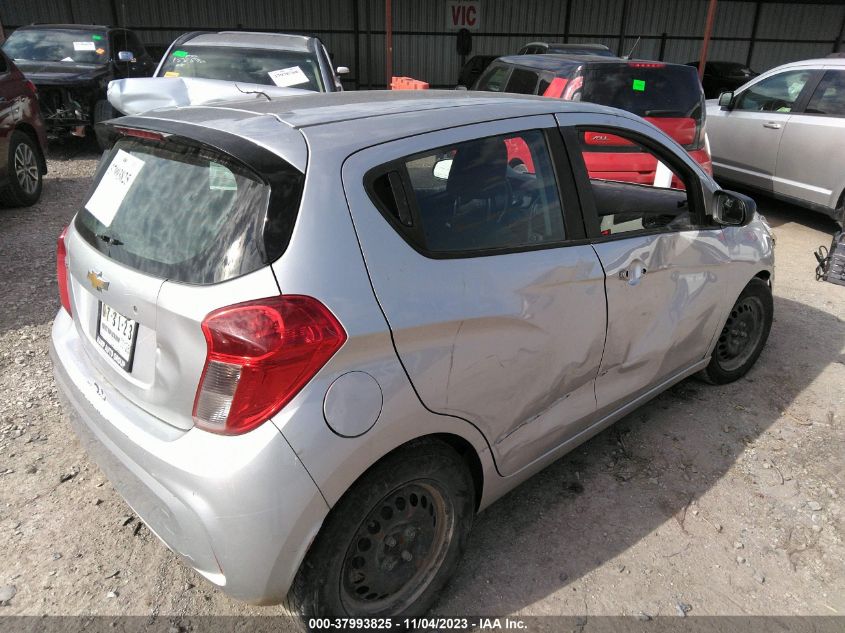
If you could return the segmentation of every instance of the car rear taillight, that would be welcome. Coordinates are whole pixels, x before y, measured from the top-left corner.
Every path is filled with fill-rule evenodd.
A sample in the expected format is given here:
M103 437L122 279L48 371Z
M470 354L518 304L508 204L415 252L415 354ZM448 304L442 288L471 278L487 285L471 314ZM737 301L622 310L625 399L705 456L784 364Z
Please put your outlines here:
M165 139L168 135L163 133L140 129L119 126L115 126L114 130L121 135L148 140L161 141Z
M564 100L572 100L575 95L583 86L583 76L577 76L569 82L564 91L561 98Z
M629 67L638 68L663 68L667 65L665 63L653 62L629 62L628 65Z
M56 268L59 293L62 306L71 316L72 314L69 291L67 259L67 253L65 241L68 227L65 227L60 234L57 241L57 266Z
M347 340L346 332L331 312L316 299L305 296L288 295L240 303L214 311L205 318L201 326L207 343L207 357L194 402L193 419L198 427L211 432L232 435L244 433L260 425L281 410L313 377Z
M30 80L25 80L24 85L26 89L32 96L36 96L37 98L37 88L35 84Z
M554 98L560 98L568 82L567 78L558 77L554 77L544 92L542 96Z

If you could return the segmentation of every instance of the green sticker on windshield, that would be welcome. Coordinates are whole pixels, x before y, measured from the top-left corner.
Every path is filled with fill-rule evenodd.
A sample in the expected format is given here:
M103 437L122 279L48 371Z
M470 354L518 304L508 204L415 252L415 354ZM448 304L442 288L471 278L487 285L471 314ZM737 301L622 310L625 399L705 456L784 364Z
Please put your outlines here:
M103 39L103 36L95 34L91 36L93 40L99 41Z
M645 82L644 80L634 79L632 85L632 89L635 91L645 91Z
M177 51L173 51L172 56L175 57L180 58L184 58L188 56L187 52L183 50L175 50Z

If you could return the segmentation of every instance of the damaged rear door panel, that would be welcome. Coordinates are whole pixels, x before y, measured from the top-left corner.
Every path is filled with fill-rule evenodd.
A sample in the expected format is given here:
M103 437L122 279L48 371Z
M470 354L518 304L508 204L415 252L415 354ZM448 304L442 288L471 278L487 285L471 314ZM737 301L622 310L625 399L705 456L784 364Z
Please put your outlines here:
M589 424L596 409L594 385L603 350L606 328L606 306L603 269L593 248L578 238L578 204L553 116L534 116L521 119L491 122L418 136L364 150L347 159L343 172L344 187L374 290L392 330L397 352L424 404L433 411L466 419L483 431L493 449L500 474L511 475L578 433ZM462 142L492 138L497 151L502 140L525 157L524 138L532 142L533 173L518 175L507 169L514 202L510 210L519 213L523 201L535 195L531 178L540 179L540 163L554 165L554 175L546 174L542 194L546 208L566 211L566 237L554 243L442 254L427 253L409 242L402 223L387 221L364 184L370 167L388 161L387 172L408 161L431 170L438 150L457 152L451 169L460 169ZM420 222L420 213L444 214L443 225L459 235L477 225L466 219L479 208L464 204L463 197L495 194L466 193L486 178L484 169L470 170L459 191L434 193L436 204L421 211L406 172L401 175L409 196L399 203L416 209L412 222ZM491 157L501 171L500 181L505 175L506 163ZM480 206L496 204L492 197ZM510 221L503 214L499 223Z

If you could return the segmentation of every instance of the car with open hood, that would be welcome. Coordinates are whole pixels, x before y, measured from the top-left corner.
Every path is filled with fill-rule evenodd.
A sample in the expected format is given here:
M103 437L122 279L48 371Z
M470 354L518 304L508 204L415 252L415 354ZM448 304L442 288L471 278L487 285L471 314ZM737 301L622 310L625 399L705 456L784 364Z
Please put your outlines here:
M748 373L764 347L772 321L773 239L751 199L722 189L670 136L631 113L584 102L454 91L380 91L304 95L213 106L165 108L104 123L98 132L109 146L86 197L58 242L57 270L61 307L52 326L51 351L58 392L79 439L149 529L212 584L240 600L265 604L283 601L305 617L408 618L424 615L457 567L476 513L566 453L672 385L700 371L711 383L728 383ZM660 160L685 188L616 181L588 175L582 139L611 134ZM508 144L518 145L531 162L518 171L508 165Z
M49 135L55 137L71 134L83 137L96 123L114 117L115 113L106 99L106 91L109 81L117 78L150 76L155 65L137 35L131 30L98 25L56 24L36 24L15 29L3 44L2 49L38 88L42 115Z
M109 85L108 98L113 107L122 114L137 114L157 107L195 105L213 102L275 97L313 92L334 92L343 90L340 76L350 72L346 66L333 67L329 53L319 38L305 35L263 32L222 31L186 33L175 40L164 54L152 78L114 81Z

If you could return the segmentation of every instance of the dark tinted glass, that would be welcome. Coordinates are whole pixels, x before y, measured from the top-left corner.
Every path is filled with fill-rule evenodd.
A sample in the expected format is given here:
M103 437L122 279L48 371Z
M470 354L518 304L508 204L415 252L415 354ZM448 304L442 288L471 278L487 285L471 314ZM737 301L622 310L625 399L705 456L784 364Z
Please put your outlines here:
M814 92L805 110L808 113L838 116L845 116L845 71L827 71Z
M267 210L271 187L247 168L222 154L208 149L169 142L155 144L125 139L120 141L103 157L84 209L77 216L76 227L89 243L112 259L152 276L196 284L216 283L251 272L266 264L266 235L278 221L277 215L284 214L295 217L297 208ZM107 173L113 162L130 154L133 165L141 165L125 186L111 186L109 198L118 198L113 218L92 202L101 186L108 187L115 180ZM290 166L292 186L301 188L301 175ZM299 192L294 192L287 199L298 206Z
M702 89L695 69L687 66L640 67L635 64L613 64L597 63L586 67L582 100L619 108L641 116L656 117L687 117L700 119L703 99Z
M538 74L535 72L518 68L515 67L507 83L506 92L525 94L535 94L538 81Z

